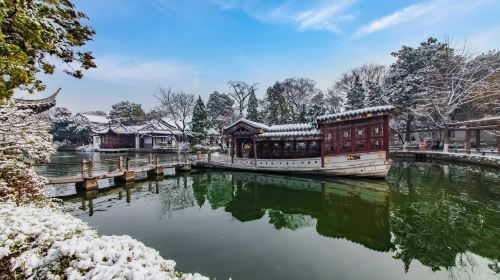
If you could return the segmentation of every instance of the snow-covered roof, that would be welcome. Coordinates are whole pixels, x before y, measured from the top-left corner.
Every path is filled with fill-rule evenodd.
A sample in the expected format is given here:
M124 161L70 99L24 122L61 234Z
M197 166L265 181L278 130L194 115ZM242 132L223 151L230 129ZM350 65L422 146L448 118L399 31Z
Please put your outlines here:
M109 123L109 119L107 117L103 116L89 114L83 113L78 113L77 116L81 116L85 118L92 123L99 124L105 124Z
M242 118L224 128L225 129L227 129L239 123L240 122L242 122L254 127L258 128L262 128L263 129L268 130L270 127L262 123L257 122L248 120L249 119Z
M170 126L170 125L158 120L152 120L143 125L127 126L120 124L102 127L97 133L102 134L108 133L110 131L117 134L157 134L176 135L180 135L183 133L179 130Z
M317 119L317 121L321 121L339 118L346 117L354 116L358 115L371 113L382 112L390 111L394 109L394 106L390 105L385 105L387 106L380 106L370 107L354 110L348 111L332 114L320 116Z
M298 123L296 124L289 124L275 125L271 126L268 130L268 132L282 132L289 131L306 130L310 130L315 128L315 125L311 123Z
M261 137L287 137L296 136L294 137L301 136L316 136L321 135L320 131L316 129L312 129L310 130L304 130L288 131L268 132L263 133L258 136Z
M105 134L111 131L112 132L118 134L131 134L136 133L140 126L127 126L119 124L118 125L114 125L108 126L97 132L99 134Z

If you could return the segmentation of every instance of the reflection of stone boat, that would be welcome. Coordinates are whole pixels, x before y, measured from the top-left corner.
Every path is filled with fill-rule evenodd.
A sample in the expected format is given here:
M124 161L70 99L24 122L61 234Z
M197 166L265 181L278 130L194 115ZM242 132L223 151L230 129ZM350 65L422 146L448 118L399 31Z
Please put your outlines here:
M223 160L215 159L204 166L219 167L244 170L252 170L276 172L285 172L336 175L364 177L385 177L390 167L390 162L388 158L389 138L389 121L393 106L379 106L328 115L318 117L315 123L275 125L271 126L243 119L236 122L226 128L225 132L231 140L231 148L230 157Z
M266 210L271 211L278 211L282 216L299 215L296 219L288 218L296 222L308 221L301 216L306 215L316 219L316 230L321 235L334 238L344 238L372 249L386 252L392 248L391 238L389 228L389 211L388 186L384 184L375 182L373 186L359 188L359 182L353 180L331 181L321 181L302 178L295 178L270 175L254 175L246 173L234 173L233 178L235 194L233 201L226 206L226 210L239 220L244 221L261 219L265 214ZM270 217L273 221L286 223L278 227L288 227L285 219L278 219ZM370 182L363 183L371 186ZM297 228L296 223L292 227Z

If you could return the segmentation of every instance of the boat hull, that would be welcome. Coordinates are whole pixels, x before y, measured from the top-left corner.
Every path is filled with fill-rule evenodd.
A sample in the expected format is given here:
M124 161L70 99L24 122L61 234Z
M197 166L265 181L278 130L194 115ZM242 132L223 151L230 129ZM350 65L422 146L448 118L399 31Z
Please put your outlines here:
M318 175L356 177L379 178L386 178L392 162L386 158L386 152L373 152L375 153L353 154L349 155L329 156L323 158L319 157L315 158L287 159L262 159L240 158L234 158L232 163L230 159L222 160L216 160L209 162L201 162L197 165L200 167L241 170L280 173Z

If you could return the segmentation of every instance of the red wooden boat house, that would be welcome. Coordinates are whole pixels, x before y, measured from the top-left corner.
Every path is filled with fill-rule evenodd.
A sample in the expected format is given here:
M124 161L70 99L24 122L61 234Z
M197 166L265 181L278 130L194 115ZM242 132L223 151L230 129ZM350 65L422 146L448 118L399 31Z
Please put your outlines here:
M242 119L225 128L225 133L231 141L230 160L228 167L240 169L255 169L269 171L311 173L324 173L334 175L369 177L385 177L390 167L389 152L389 122L394 106L379 106L321 116L314 123L274 125L270 126L260 123Z

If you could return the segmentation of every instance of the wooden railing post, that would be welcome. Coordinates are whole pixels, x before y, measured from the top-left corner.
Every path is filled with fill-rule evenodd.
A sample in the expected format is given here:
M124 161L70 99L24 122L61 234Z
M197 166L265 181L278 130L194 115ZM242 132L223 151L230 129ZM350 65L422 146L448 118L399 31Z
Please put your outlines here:
M149 165L152 165L153 163L153 154L151 153L149 153Z
M123 158L121 155L119 158L119 163L118 167L119 165L119 170L122 170L123 168Z
M94 164L93 160L90 160L89 163L89 169L88 171L89 177L93 177L93 170Z
M85 159L83 159L82 162L82 170L81 168L82 174L82 178L85 178L86 176L86 163L87 163Z
M212 152L208 151L207 158L207 162L210 163L211 161L211 153Z
M127 157L126 161L126 165L127 171L131 171L131 161L130 157Z
M155 165L158 166L160 163L160 159L159 155L156 155L155 161Z

